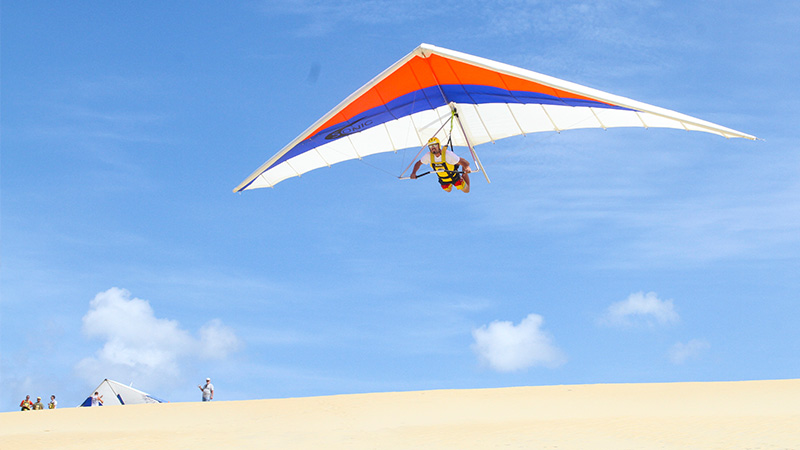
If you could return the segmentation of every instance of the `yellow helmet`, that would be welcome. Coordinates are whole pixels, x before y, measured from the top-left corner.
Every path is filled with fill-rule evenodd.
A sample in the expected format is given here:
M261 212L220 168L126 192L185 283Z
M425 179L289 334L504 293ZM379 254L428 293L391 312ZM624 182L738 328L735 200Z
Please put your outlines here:
M428 140L427 145L430 146L434 144L439 145L440 143L439 139L435 137L433 137Z

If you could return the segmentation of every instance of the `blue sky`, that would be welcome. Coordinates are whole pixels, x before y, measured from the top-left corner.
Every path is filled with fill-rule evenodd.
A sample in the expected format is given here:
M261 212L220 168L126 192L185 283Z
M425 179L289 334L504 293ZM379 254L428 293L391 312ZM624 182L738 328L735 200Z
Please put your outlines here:
M0 335L0 411L14 411L23 397L57 395L63 407L76 405L106 377L172 401L199 401L198 383L211 376L220 401L385 391L565 384L797 378L800 365L800 140L796 129L800 119L800 3L739 1L438 2L374 0L358 3L317 1L169 2L3 2L2 7L2 211ZM336 104L422 42L496 60L688 114L760 137L763 141L728 140L711 134L654 129L585 130L505 139L477 148L493 183L474 177L471 194L442 193L434 179L396 180L414 154L383 154L318 170L269 188L232 194L233 187Z

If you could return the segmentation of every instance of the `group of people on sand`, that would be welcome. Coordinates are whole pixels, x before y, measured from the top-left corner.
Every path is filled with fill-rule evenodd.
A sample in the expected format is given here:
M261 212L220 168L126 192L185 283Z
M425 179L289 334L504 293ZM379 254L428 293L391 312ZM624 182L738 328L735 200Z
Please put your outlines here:
M31 401L30 396L31 395L27 395L25 399L20 403L21 410L24 411L37 410L41 410L45 409L44 405L42 402L41 397L37 397L37 401L35 403ZM51 395L50 401L47 405L47 409L56 409L57 403L55 395Z
M29 394L20 404L20 405L22 411L41 410L45 409L40 397L37 397L37 401L35 403L31 401ZM214 396L214 387L209 377L206 381L204 385L198 385L198 387L202 392L202 400L204 402L213 400ZM98 393L100 392L95 392L91 398L91 406L103 406L103 396ZM51 395L50 401L47 405L47 409L56 409L57 403L55 395Z

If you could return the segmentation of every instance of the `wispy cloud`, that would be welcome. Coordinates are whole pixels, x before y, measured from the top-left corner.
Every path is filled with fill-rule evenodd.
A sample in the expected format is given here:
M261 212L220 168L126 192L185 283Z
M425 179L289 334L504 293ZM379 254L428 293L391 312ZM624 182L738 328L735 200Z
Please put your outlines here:
M197 337L181 327L177 321L157 317L148 301L132 297L129 291L115 287L97 294L90 304L90 309L83 318L83 332L87 337L101 340L105 343L93 356L82 359L75 367L80 376L90 382L105 378L114 378L125 382L134 380L140 385L158 386L180 375L182 363L188 358L204 360L223 359L241 346L241 342L232 330L215 319L205 324L199 331Z
M560 349L556 347L550 334L542 329L543 319L540 315L530 314L517 325L509 321L496 321L473 330L472 334L474 339L473 350L482 362L492 369L499 372L512 372L535 366L543 366L551 368L558 367L566 362L566 358Z
M300 26L296 29L296 33L301 36L308 37L322 36L334 32L340 27L347 27L359 24L375 25L385 23L400 23L424 18L426 14L430 14L430 4L424 3L420 0L366 0L356 4L338 1L301 0L281 1L270 1L263 2L261 9L263 13L271 15L288 16L293 16L300 19Z
M644 1L583 1L564 3L557 3L532 0L505 0L500 2L490 4L479 2L472 2L476 5L482 5L484 13L481 17L488 23L489 29L508 34L517 34L538 33L544 36L555 35L600 39L604 42L616 41L624 33L633 33L644 25L635 23L635 19L641 14L654 10L655 3ZM626 19L629 26L627 30L620 26L620 19ZM627 14L621 15L619 10L625 10Z
M513 184L515 189L501 197L477 198L475 213L479 226L506 228L525 233L550 234L576 240L591 239L591 247L599 247L598 262L603 265L667 266L693 264L736 258L771 258L777 255L792 256L800 247L800 192L793 169L798 161L794 154L781 165L761 154L738 152L729 146L738 144L759 145L751 142L721 143L695 135L662 134L655 130L641 131L648 134L646 152L638 152L632 146L641 141L633 132L614 130L608 132L564 134L555 138L533 136L510 144L508 153L515 156L516 163L508 167L503 159L493 164L490 152L484 151L497 183ZM610 243L603 238L622 234L626 238ZM692 144L693 153L675 149ZM694 138L708 143L693 146ZM597 139L602 139L602 148L597 150Z
M94 79L65 80L64 87L46 92L47 97L41 100L41 108L43 112L38 125L27 131L32 135L38 137L63 139L76 145L83 145L87 142L94 142L106 145L117 143L167 142L163 128L170 118L168 114L160 111L156 112L143 108L141 98L164 96L164 90L155 79L128 77L98 76ZM132 94L133 98L125 97Z
M660 300L655 292L646 293L639 292L632 294L625 300L611 304L598 322L602 325L620 327L641 326L665 326L679 322L679 316L674 307L673 300Z
M693 339L685 343L678 342L671 347L668 353L670 361L674 364L678 365L683 364L692 359L696 359L702 355L707 350L711 347L710 343L705 340L699 339Z
M514 36L541 36L543 41L553 35L572 36L571 44L577 41L593 42L599 45L614 43L631 47L644 41L647 29L642 25L641 15L651 13L657 6L657 2L637 1L591 1L563 3L555 3L536 0L507 0L489 3L472 0L462 0L456 7L442 3L433 3L422 0L366 0L355 4L334 0L305 0L275 1L269 0L261 3L260 8L263 14L294 17L300 24L296 31L301 36L319 36L334 32L340 28L356 25L377 25L389 23L399 24L411 22L420 27L439 25L446 29L456 23L460 29L467 28L478 31L481 37ZM627 19L624 23L620 23L620 16ZM622 9L627 14L619 14Z

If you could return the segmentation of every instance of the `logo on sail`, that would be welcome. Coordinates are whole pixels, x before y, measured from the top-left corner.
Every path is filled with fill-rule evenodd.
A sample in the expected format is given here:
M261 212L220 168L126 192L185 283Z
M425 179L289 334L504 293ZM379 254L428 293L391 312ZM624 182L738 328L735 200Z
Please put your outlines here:
M373 124L373 120L368 118L363 119L358 119L335 130L325 136L325 140L333 140L341 138L361 131L369 127Z

